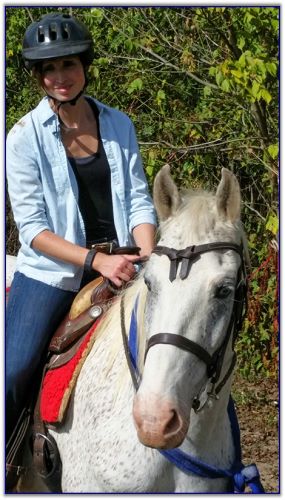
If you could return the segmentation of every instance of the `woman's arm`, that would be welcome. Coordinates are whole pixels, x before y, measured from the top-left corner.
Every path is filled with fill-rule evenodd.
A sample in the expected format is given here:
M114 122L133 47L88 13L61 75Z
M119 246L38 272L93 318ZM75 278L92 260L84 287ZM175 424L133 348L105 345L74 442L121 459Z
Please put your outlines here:
M67 262L83 267L88 251L88 249L72 243L57 235L51 231L45 230L36 235L32 242L31 247L41 252L59 260Z
M37 250L54 258L74 264L83 267L89 250L72 243L57 235L48 230L44 230L35 237L32 242L32 247ZM116 286L120 287L122 283L130 280L135 273L135 269L133 263L137 261L140 257L133 255L108 255L98 252L95 257L92 265L93 269L97 271L103 276L111 280Z
M133 229L133 235L136 245L141 248L140 255L143 256L150 256L155 244L155 237L156 227L152 224L146 223L142 223L144 224L140 224Z

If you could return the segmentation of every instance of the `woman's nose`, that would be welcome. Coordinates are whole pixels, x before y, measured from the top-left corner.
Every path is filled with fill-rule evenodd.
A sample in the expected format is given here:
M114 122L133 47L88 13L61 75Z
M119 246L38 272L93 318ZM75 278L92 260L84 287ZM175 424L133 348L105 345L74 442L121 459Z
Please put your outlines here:
M55 73L55 81L61 83L62 83L66 80L66 76L64 71L60 70L57 70Z

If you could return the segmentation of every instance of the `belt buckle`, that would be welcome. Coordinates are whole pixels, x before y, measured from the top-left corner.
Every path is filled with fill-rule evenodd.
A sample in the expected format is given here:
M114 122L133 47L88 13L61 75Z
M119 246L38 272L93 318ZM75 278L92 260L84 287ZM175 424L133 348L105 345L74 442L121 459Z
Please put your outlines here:
M114 242L106 242L102 243L96 243L91 245L91 249L98 248L106 249L106 253L111 254L112 254L113 249L114 245Z

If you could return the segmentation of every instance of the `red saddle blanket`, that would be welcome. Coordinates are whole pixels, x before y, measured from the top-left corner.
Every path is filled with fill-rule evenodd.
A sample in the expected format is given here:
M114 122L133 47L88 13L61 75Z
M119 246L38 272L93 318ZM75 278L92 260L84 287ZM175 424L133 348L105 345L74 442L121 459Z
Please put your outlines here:
M45 374L41 389L40 402L40 412L42 420L48 423L58 423L62 422L65 414L72 391L74 387L83 364L93 345L96 337L95 331L100 321L99 317L92 326L81 344L78 350L68 362L57 368L51 369Z

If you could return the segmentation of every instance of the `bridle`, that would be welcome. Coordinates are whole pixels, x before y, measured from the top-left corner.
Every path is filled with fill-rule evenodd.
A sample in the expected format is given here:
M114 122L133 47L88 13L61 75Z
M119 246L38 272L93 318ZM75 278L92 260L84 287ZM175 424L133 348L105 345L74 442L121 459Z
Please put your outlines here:
M170 268L169 279L171 282L176 279L178 265L181 261L180 278L183 280L188 277L190 270L191 264L204 253L217 250L232 250L239 254L241 261L237 276L237 282L235 290L234 304L230 320L225 337L220 347L211 355L200 345L180 335L172 333L159 333L150 337L146 345L145 355L144 359L146 359L149 349L158 344L169 344L189 352L193 354L206 364L208 378L212 384L210 395L216 397L230 376L235 365L236 355L233 350L233 357L229 367L224 377L219 383L217 387L214 386L219 380L223 364L224 357L229 341L233 333L233 347L238 333L241 328L246 310L247 300L247 293L246 274L243 245L229 242L214 242L206 244L190 246L182 250L178 250L164 246L157 246L153 249L152 253L160 256L164 255L168 257L170 261ZM134 363L130 361L130 351L127 345L126 338L126 334L123 335L125 350L130 370L134 371ZM194 401L194 410L199 411L200 403L198 396ZM121 301L121 320L122 314L123 301ZM134 387L138 388L139 384L137 382ZM133 382L135 377L131 371ZM123 331L123 325L124 321L121 321Z

